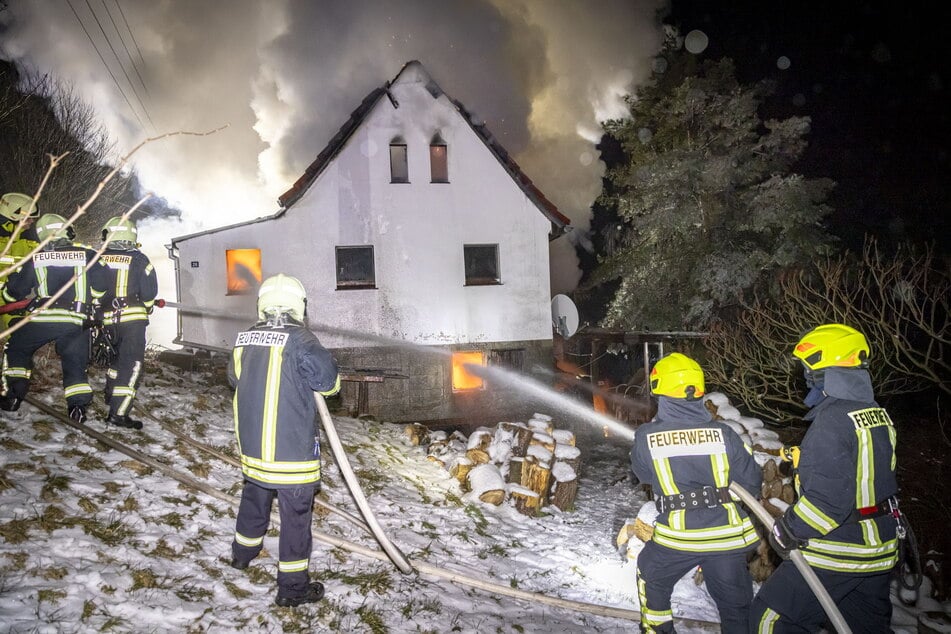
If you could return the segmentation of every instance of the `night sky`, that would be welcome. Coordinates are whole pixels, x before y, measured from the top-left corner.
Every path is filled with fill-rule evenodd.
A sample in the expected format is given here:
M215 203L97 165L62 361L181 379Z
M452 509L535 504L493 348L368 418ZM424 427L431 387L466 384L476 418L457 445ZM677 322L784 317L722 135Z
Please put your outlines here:
M935 239L946 254L949 246L948 200L951 189L949 174L951 144L949 52L945 24L936 14L938 3L768 2L675 0L665 21L680 27L682 34L700 28L710 39L703 57L711 59L727 56L735 60L741 82L774 77L778 82L778 94L767 103L768 116L810 115L813 123L809 149L797 169L808 176L833 178L838 184L830 202L836 209L828 225L850 246L860 246L865 230L896 239ZM787 70L779 70L776 60L785 55L791 61Z

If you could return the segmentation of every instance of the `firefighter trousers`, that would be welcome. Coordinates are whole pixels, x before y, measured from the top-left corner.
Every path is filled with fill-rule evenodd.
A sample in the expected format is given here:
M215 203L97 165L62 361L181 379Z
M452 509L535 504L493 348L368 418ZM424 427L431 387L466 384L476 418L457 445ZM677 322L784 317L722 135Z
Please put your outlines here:
M750 631L756 633L805 633L818 632L827 620L824 610L805 580L791 561L784 561L761 587L754 600L751 612ZM890 632L892 606L889 596L891 572L867 575L834 572L817 568L812 568L855 634Z
M721 621L721 631L725 634L741 634L747 632L750 606L753 597L752 582L747 563L747 549L708 554L675 550L649 540L637 557L637 574L641 613L641 632L669 634L675 632L671 607L671 597L674 586L682 577L696 567L701 566L706 587L717 606Z
M88 382L87 369L89 354L89 337L81 326L69 323L55 323L31 321L12 334L4 350L3 363L3 382L8 393L22 400L29 391L33 367L33 356L39 348L50 342L55 342L55 351L60 356L65 396L68 410L78 406L85 407L92 399L92 390Z
M276 494L278 501L281 524L279 539L279 559L277 580L279 597L296 597L306 594L309 589L309 560L312 547L312 517L313 499L318 489L317 485L305 485L294 488L269 489L249 480L245 479L243 491L236 522L235 538L232 544L232 557L239 562L249 562L261 552L264 537L269 525L272 502Z
M117 354L115 359L108 369L105 390L105 398L109 406L109 415L127 416L131 410L132 404L143 374L147 321L140 320L103 326L111 330L114 337Z

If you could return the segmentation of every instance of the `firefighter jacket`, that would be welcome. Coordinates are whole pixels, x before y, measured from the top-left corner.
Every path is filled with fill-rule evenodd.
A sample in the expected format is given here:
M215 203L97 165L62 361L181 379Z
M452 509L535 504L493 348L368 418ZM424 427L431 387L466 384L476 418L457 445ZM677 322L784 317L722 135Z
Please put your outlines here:
M106 325L139 321L148 322L148 316L158 292L156 272L148 257L137 249L124 250L116 249L106 249L100 259L106 266L110 276L107 293L101 298L102 320Z
M11 220L0 224L0 287L2 289L6 276L2 273L12 266L17 264L39 244L34 239L34 232L30 231L23 232L11 243L12 234L16 226Z
M289 488L320 482L320 461L317 425L317 413L314 392L329 396L339 391L340 381L335 361L314 335L300 323L290 321L273 326L263 321L238 334L228 369L229 380L236 389L234 400L235 429L245 477L267 488Z
M804 417L812 422L800 446L798 501L784 514L795 537L808 540L808 546L802 549L805 559L814 567L847 573L872 574L890 570L897 561L897 518L890 514L882 514L866 519L858 519L897 494L896 467L896 430L887 412L875 402L870 377L865 369L832 368L825 369L822 390L826 396Z
M658 396L658 412L653 421L638 428L631 454L631 466L639 480L652 486L656 498L683 494L687 497L705 488L721 491L727 501L708 507L661 511L657 517L652 538L658 544L675 550L709 554L719 552L743 550L755 547L759 539L747 512L724 489L734 481L753 494L758 496L762 483L762 473L752 456L752 451L728 425L711 419L701 400L691 401Z
M38 308L65 286L65 291L46 309L35 313L31 319L35 323L67 323L83 326L93 301L104 294L108 280L108 273L101 261L88 265L97 254L94 250L62 241L58 241L24 262L18 271L10 275L2 293L5 302L13 302L35 294L34 306Z

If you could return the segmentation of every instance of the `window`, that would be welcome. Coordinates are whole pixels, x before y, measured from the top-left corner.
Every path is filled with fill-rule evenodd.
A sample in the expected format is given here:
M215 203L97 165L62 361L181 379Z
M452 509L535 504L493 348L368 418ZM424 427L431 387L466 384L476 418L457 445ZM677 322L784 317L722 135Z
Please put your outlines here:
M338 246L336 250L336 271L337 289L358 289L375 288L374 246Z
M465 285L487 285L500 284L498 249L498 245L464 245Z
M522 347L517 349L495 349L490 352L490 364L497 367L520 372L524 369L525 350Z
M239 295L250 294L256 291L262 280L261 254L259 249L228 249L226 253L227 279L227 295Z
M391 183L409 183L408 175L407 148L405 141L398 137L391 142L390 147L390 157L391 179Z
M452 387L453 391L466 391L484 388L484 380L480 377L469 372L465 365L474 365L485 366L485 353L481 351L458 351L452 353Z
M448 183L447 146L438 133L431 142L430 146L431 180L432 183Z

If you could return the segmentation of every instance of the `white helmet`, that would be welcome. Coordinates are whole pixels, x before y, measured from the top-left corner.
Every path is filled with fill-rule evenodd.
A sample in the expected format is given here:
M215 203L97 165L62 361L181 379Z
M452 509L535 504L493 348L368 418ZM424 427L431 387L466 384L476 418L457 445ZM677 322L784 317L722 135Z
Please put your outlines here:
M258 294L258 316L260 320L266 320L268 315L288 314L297 321L303 321L306 309L306 292L302 284L297 278L282 274L278 274L267 279L261 284Z
M24 215L32 218L36 218L39 214L36 204L33 198L24 194L15 192L11 192L3 195L0 199L0 216L7 219L18 223Z

